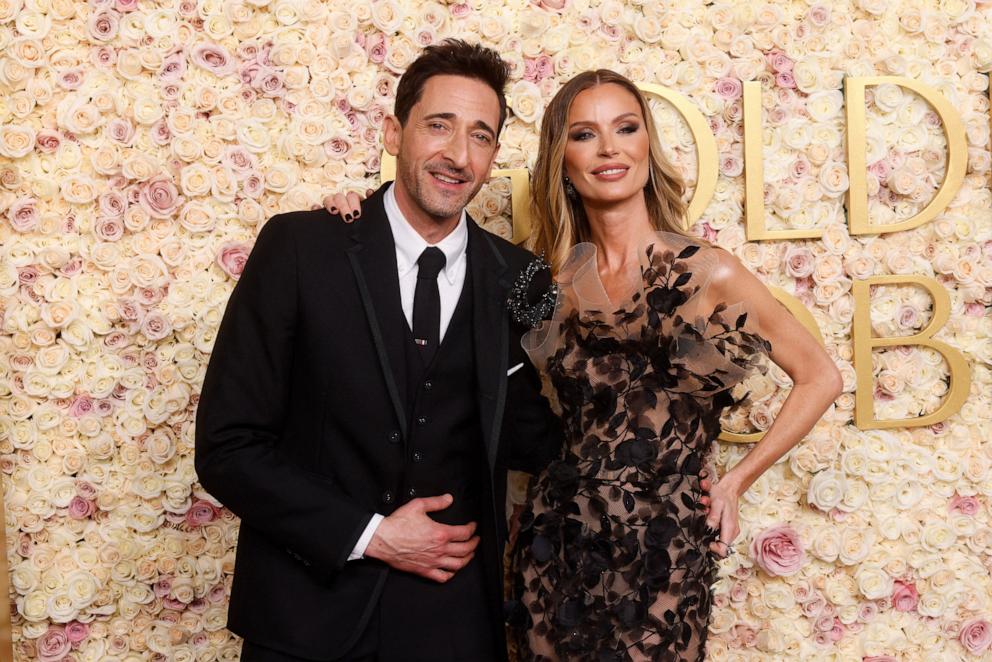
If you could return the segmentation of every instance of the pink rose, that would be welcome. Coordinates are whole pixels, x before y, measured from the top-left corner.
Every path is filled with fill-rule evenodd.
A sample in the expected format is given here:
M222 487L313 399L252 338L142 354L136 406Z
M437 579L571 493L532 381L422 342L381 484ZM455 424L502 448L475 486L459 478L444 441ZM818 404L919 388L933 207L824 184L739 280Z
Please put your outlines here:
M799 571L805 559L804 549L798 533L789 525L775 525L757 534L752 541L750 547L750 554L757 564L770 575L777 576L787 576L795 574Z
M198 66L218 76L225 76L234 72L234 63L230 54L223 46L210 43L200 43L193 47L191 55L192 62Z
M129 120L122 118L115 118L108 123L106 129L107 136L113 141L125 146L129 145L135 134L135 128Z
M790 277L802 279L811 276L815 267L813 253L806 247L792 245L787 250L784 257L786 271Z
M148 340L156 341L166 338L172 331L172 327L170 322L163 314L158 311L151 311L146 315L141 324L140 330Z
M58 626L50 626L43 636L38 640L37 647L38 660L41 662L54 662L62 659L71 651L71 645L63 628Z
M717 80L714 86L714 90L718 96L728 100L733 100L739 98L742 93L742 84L737 78L725 77Z
M981 503L975 496L965 496L955 495L950 499L948 507L950 512L955 512L969 516L975 516L981 509Z
M366 40L364 47L369 58L369 60L375 64L381 64L385 61L388 51L385 36L380 33L376 33Z
M963 624L959 637L960 642L968 652L974 655L979 655L986 651L992 643L992 625L985 619L976 618L968 621Z
M68 639L71 644L76 645L80 643L88 637L89 633L89 625L78 621L72 621L66 625L65 632Z
M896 611L905 612L911 612L916 610L919 598L918 592L914 584L896 580L894 584L892 599L893 606Z
M472 11L471 7L467 4L463 3L452 5L449 8L451 14L453 18L463 18L469 15Z
M95 510L95 504L91 501L84 499L79 496L75 496L70 502L68 509L68 516L73 519L78 520L86 519L92 515Z
M246 244L235 242L226 242L219 248L216 261L220 268L233 279L238 280L243 270L248 258L250 251Z
M39 214L36 206L37 200L33 198L20 198L10 205L7 212L7 217L10 224L13 229L18 232L30 232L36 227L39 220Z
M793 76L791 72L781 72L776 75L775 79L776 85L782 88L789 88L787 89L795 88L796 84Z
M821 5L813 5L808 12L809 19L812 24L818 27L824 27L829 23L831 14L830 9Z
M568 0L532 0L532 4L533 4L543 9L555 11L559 11L563 10Z
M180 80L186 72L187 68L186 59L182 52L176 52L164 58L158 72L160 80L172 82Z
M80 479L76 479L75 486L77 495L84 499L95 499L97 492L96 488L90 482Z
M127 208L127 202L125 196L118 191L112 191L102 194L98 198L98 207L101 215L108 217L122 218Z
M44 128L39 130L36 136L36 145L41 152L51 154L58 150L63 138L59 131L51 129Z
M153 591L156 597L163 598L170 594L172 587L172 577L168 576L162 576L159 580L152 585Z
M117 54L115 49L110 46L103 46L90 50L90 61L96 66L102 68L109 68L114 66L117 61Z
M124 224L119 218L109 217L99 217L94 224L94 235L103 241L111 242L117 241L123 237L124 231Z
M87 23L90 35L95 39L99 41L106 42L112 41L117 35L119 27L119 15L115 10L105 9L100 11L95 12L89 16Z
M192 527L202 526L215 520L219 514L220 510L210 502L202 499L196 499L185 514L185 519L188 525Z
M21 285L27 285L29 286L36 282L40 274L36 266L30 265L27 266L18 268L18 280Z
M253 76L251 82L251 86L260 91L264 96L272 98L279 97L285 93L283 73L267 67L261 67Z
M72 402L69 409L69 415L76 418L89 414L93 408L93 402L91 397L87 395L78 395Z
M781 51L777 50L773 50L767 54L767 60L775 73L792 72L794 65L793 60L786 55Z
M171 178L163 175L157 175L140 188L139 201L142 208L152 217L162 219L168 219L176 212L177 208L183 201Z
M85 77L85 72L82 68L74 67L59 71L55 82L62 88L66 90L75 90L79 88L83 82Z

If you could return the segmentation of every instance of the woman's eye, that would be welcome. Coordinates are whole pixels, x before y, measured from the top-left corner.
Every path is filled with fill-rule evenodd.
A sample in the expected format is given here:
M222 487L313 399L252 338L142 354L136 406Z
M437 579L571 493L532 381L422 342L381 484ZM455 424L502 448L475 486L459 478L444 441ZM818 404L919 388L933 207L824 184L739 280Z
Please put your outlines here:
M635 133L640 129L639 125L626 125L621 127L619 131L620 133L629 134Z
M571 134L571 139L579 141L586 140L593 136L592 132L588 131L579 131Z

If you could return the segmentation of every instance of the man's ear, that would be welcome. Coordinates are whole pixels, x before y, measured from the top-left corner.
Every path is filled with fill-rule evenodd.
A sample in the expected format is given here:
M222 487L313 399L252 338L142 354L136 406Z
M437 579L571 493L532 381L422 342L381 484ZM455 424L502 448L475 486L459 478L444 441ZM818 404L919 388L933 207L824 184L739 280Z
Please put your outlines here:
M398 118L394 115L389 114L383 119L383 144L386 151L393 156L397 156L401 142L402 136L402 126Z

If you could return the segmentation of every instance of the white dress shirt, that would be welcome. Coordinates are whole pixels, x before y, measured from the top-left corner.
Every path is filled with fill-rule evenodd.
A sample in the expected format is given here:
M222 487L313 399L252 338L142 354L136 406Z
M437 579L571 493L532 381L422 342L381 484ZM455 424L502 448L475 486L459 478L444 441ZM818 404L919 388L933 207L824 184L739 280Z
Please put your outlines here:
M384 194L384 207L394 241L402 309L408 325L413 330L413 304L419 268L417 262L424 249L430 245L405 219L396 201L394 188L391 184ZM437 279L440 299L440 318L439 339L443 340L464 285L467 263L466 249L468 241L467 216L463 209L459 222L455 228L435 246L445 254L446 262ZM349 557L348 561L363 558L368 545L383 518L381 514L376 513L371 518Z

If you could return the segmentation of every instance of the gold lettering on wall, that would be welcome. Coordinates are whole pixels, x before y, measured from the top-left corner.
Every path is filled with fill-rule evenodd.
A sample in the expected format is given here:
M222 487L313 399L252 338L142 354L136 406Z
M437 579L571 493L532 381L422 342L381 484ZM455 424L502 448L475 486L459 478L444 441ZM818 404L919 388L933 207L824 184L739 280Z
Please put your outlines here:
M687 230L699 219L711 200L716 189L718 174L719 155L715 138L705 118L695 105L685 96L673 90L659 85L647 83L638 83L637 87L646 94L653 95L668 101L685 120L695 141L698 170L697 179L693 197L687 209L687 217L684 221L684 226Z
M909 78L888 76L850 77L845 79L845 99L847 115L847 147L850 185L847 196L847 210L851 235L874 234L912 229L931 221L947 207L963 182L967 164L967 145L964 127L957 113L946 98L936 89ZM884 224L871 224L868 217L867 170L866 157L867 134L865 99L865 87L891 83L911 90L928 101L941 119L947 142L948 152L946 174L935 196L927 206L913 217L899 222Z
M823 346L824 342L821 332L814 318L808 309L802 304L800 300L783 289L776 286L767 286L771 293L814 337ZM765 432L760 432L741 434L722 430L718 438L722 441L736 443L752 443L760 441Z
M852 336L856 377L855 424L860 430L871 429L914 427L930 425L945 420L961 409L970 391L970 370L967 361L960 351L932 337L948 321L950 313L950 297L939 282L931 278L911 275L888 275L853 281L854 310ZM928 347L940 353L946 361L950 369L948 391L940 407L932 413L914 418L879 420L875 418L872 350L877 347L907 346L914 345ZM870 315L870 289L872 285L908 285L922 286L930 293L933 300L933 315L928 325L917 334L897 337L875 337L871 326Z
M824 230L817 228L770 230L766 228L764 194L763 145L761 90L761 83L756 81L743 82L744 165L745 187L745 224L746 236L749 241L820 238Z

